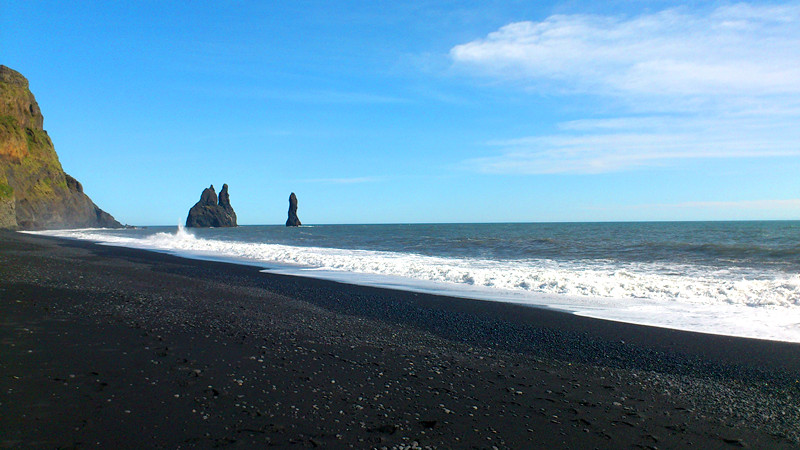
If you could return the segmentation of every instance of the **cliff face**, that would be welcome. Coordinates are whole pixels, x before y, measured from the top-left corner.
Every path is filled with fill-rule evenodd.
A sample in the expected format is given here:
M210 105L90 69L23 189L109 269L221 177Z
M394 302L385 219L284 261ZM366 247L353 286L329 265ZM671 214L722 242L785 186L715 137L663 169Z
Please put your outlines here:
M213 185L203 191L200 199L190 210L186 222L186 227L196 227L200 228L215 227L237 227L236 216L230 203L227 184L224 184L218 198Z
M16 212L15 207L15 197L13 193L13 189L9 186L3 172L0 172L0 229L13 229L17 228Z
M19 73L5 66L0 66L0 228L41 229L97 227L121 227L120 223L107 213L96 206L84 192L80 183L64 172L49 136L43 128L43 117L36 101L28 86L28 81Z

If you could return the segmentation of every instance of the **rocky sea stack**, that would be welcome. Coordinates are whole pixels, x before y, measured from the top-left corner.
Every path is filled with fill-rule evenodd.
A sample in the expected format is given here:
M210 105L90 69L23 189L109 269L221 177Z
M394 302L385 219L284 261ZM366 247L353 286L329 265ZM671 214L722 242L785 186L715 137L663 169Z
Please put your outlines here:
M237 217L230 203L230 199L227 184L223 184L222 190L220 192L218 197L213 185L203 191L200 199L190 210L186 222L186 227L208 228L209 227L237 227Z
M296 227L302 225L297 215L298 202L295 193L291 192L289 199L289 204L288 217L286 223L286 227Z
M0 229L20 229L24 230L99 227L122 227L113 217L95 205L83 191L82 184L64 172L49 136L43 128L43 118L37 102L29 89L28 80L18 72L0 64Z

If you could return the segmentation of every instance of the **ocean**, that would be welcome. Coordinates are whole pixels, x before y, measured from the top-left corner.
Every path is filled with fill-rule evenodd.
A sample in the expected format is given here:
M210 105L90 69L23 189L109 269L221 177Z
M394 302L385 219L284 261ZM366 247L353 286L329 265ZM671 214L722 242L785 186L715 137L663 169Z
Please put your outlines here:
M546 307L596 318L709 333L785 341L800 342L800 221L738 221L734 222L565 223L354 225L325 225L290 228L282 226L241 226L236 228L188 229L173 226L132 229L93 229L37 232L42 234L94 241L104 244L166 252L190 258L210 259L256 265L268 272L329 279L342 282Z

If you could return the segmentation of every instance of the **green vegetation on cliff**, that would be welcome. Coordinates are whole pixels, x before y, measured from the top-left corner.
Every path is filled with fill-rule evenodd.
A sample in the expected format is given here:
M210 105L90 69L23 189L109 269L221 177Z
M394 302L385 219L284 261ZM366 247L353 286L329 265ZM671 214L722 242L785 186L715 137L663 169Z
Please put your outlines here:
M17 224L15 206L14 190L8 183L4 174L0 171L0 229L17 229Z
M5 115L0 117L0 157L9 160L9 162L15 162L19 163L29 152L27 142L23 128L18 125L17 119L11 116Z
M0 175L0 201L12 199L14 195L14 190L7 182L4 176Z
M17 187L21 191L27 194L23 197L31 201L36 201L42 199L54 199L67 188L63 170L47 133L43 130L19 127L17 118L3 115L0 119L0 138L3 146L0 157L6 160L4 168L6 184L9 178Z
M4 182L0 181L0 200L4 200L13 197L14 190L11 186Z

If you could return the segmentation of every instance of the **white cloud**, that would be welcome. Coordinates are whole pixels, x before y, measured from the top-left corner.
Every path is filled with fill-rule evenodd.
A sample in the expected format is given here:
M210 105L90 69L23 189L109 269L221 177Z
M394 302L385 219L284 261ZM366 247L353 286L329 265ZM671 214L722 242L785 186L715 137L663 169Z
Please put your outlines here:
M693 14L680 8L629 18L588 15L554 15L540 22L518 22L509 24L481 39L453 47L449 53L455 63L478 74L510 80L521 80L532 85L558 81L567 89L605 93L674 94L739 94L752 95L800 93L800 5L758 6L741 4L717 9L706 15Z
M702 14L681 8L632 17L586 15L554 15L540 22L513 22L481 39L453 47L450 54L455 66L473 75L489 77L549 95L593 94L591 106L597 111L613 104L615 109L622 108L622 116L561 122L556 130L546 135L494 141L489 145L501 149L495 155L464 161L464 167L487 173L594 173L625 170L699 158L750 158L800 155L800 18L800 4L752 5L744 3L722 7Z

